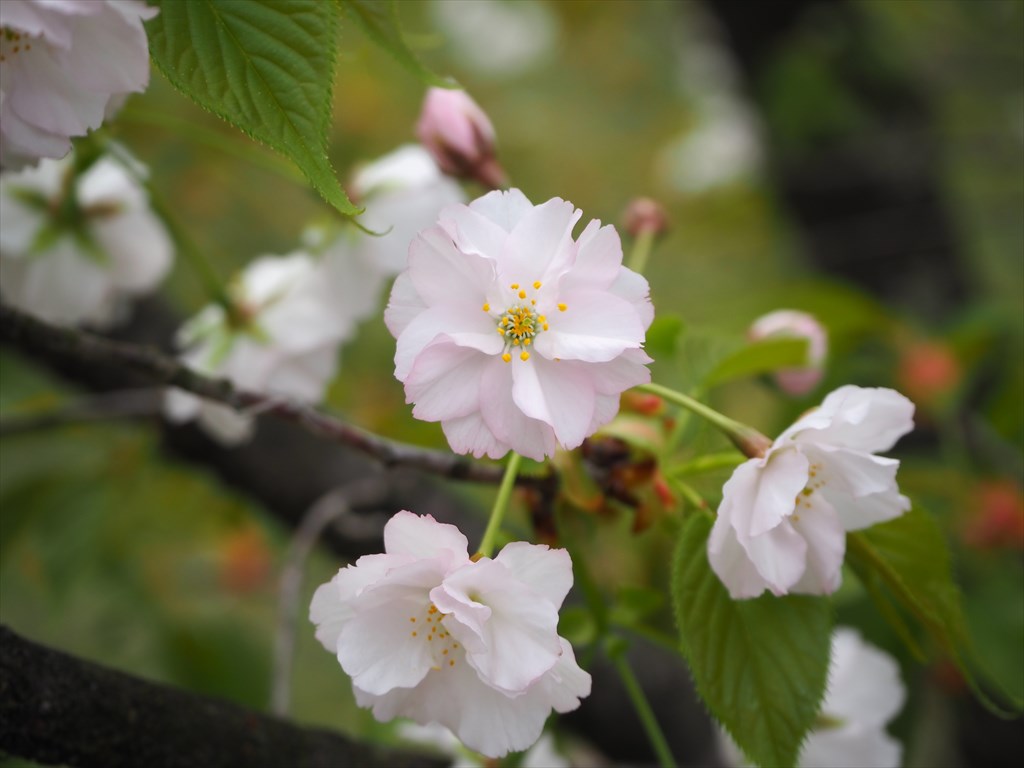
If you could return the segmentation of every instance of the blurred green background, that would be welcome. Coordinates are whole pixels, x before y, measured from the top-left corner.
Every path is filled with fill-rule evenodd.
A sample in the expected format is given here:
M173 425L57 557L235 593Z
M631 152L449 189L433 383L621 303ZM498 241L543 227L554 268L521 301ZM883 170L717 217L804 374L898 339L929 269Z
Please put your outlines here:
M786 400L765 379L729 383L708 394L721 410L772 435L843 382L897 387L917 402L919 431L897 448L902 490L943 520L952 543L976 640L994 678L1024 694L1024 500L1024 2L853 2L870 33L857 65L879 77L897 76L927 105L927 140L937 148L933 177L956 238L958 269L968 279L966 298L934 312L914 301L875 296L816 263L778 185L778 168L827 137L877 132L872 116L821 61L845 40L843 28L825 22L796 37L751 86L704 5L675 2L527 2L402 3L408 40L432 69L454 75L490 115L498 134L500 156L513 181L536 203L555 195L570 200L589 217L618 223L626 203L638 195L652 195L668 210L672 229L657 247L646 272L659 316L678 315L684 327L677 349L654 364L655 381L684 388L741 344L748 324L765 311L783 307L810 310L830 329L832 349L825 383L804 400ZM199 469L166 458L151 425L111 423L6 435L0 441L0 621L32 638L137 674L263 708L268 705L278 570L290 535L269 513ZM224 277L257 255L295 251L303 225L326 212L316 194L263 167L274 158L187 101L154 71L149 91L133 99L111 130L151 169L156 184ZM346 23L335 86L331 159L343 179L356 166L411 140L423 85ZM444 448L438 425L414 423L390 368L394 344L377 315L342 352L342 368L326 405L355 423L398 439ZM293 715L358 735L376 732L371 716L353 707L347 678L302 624L295 671ZM647 566L669 549L672 521L663 518L631 540L626 511L587 530L593 558L604 558L603 588L662 586L666 566ZM899 726L910 764L928 765L959 689L946 670L905 666L919 692ZM0 417L46 410L76 396L73 388L7 350L0 349ZM184 318L205 304L200 282L180 258L163 291ZM840 597L840 620L857 621L874 641L897 647L853 586ZM307 594L341 564L325 552L308 564ZM485 510L491 491L455 489ZM700 486L712 501L724 474ZM666 611L651 622L671 632ZM528 532L524 515L512 522Z

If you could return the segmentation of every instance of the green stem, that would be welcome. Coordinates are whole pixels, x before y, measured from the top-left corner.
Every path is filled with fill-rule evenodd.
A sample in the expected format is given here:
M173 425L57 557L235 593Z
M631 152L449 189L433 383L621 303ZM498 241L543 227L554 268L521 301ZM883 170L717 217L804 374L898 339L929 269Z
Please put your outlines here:
M724 433L745 456L752 457L764 456L772 441L751 427L731 419L689 396L655 383L639 385L636 389L658 395L666 400L684 408L706 420Z
M653 244L656 238L656 233L651 230L642 230L636 237L628 261L627 267L633 271L642 274L644 270L652 249Z
M674 768L677 764L672 754L667 741L656 719L653 711L640 685L622 653L612 655L612 660L621 678L634 707L654 750L661 768Z
M732 469L744 462L745 458L732 451L724 453L709 454L697 457L689 461L668 467L666 471L667 475L675 477L705 473L721 469Z
M493 551L498 532L510 499L517 475L521 457L516 452L511 452L506 467L490 517L489 521L478 551L481 556L489 557Z

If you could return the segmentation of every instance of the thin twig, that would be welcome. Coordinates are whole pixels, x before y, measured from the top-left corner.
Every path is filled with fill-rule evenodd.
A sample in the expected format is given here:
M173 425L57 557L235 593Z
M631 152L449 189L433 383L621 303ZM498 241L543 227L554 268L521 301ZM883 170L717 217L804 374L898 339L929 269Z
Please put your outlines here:
M387 467L409 467L451 479L498 484L503 476L503 468L441 451L427 449L387 439L339 420L310 406L276 396L260 394L235 388L227 379L210 377L197 373L177 360L152 347L114 341L83 331L49 324L0 303L0 340L5 340L30 353L40 352L53 357L128 369L155 385L173 386L242 411L254 410L303 425L311 432L331 441L348 445L374 458ZM520 486L547 482L547 477L521 476L516 480Z
M318 499L303 518L291 541L279 581L279 599L271 698L271 712L282 717L286 716L290 707L291 679L295 649L299 606L301 602L303 579L307 560L322 533L331 525L350 515L353 506L370 503L380 495L381 487L374 477L371 482L358 483L334 489Z

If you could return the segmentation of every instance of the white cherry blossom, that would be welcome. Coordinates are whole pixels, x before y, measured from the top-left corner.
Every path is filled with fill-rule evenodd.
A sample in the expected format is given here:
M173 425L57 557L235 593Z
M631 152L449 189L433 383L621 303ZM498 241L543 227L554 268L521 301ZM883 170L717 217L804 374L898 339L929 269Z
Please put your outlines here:
M772 312L758 318L750 327L749 335L752 340L758 340L770 338L805 338L808 344L806 366L784 369L775 373L774 377L780 389L793 396L799 396L807 394L817 386L822 377L828 346L827 331L815 317L805 312L784 309Z
M898 517L910 508L910 501L899 493L895 477L900 461L873 454L890 449L900 437L913 429L913 403L892 389L843 386L828 395L820 407L805 414L779 436L763 457L750 459L738 467L724 486L722 502L708 544L709 562L734 599L756 597L766 589L777 595L789 593L830 594L839 587L847 533Z
M316 261L302 252L283 257L265 256L250 263L229 290L236 310L233 317L220 305L209 305L181 328L177 341L184 350L182 360L197 372L224 377L242 389L292 398L307 403L317 403L336 372L339 344L352 333L355 325L345 306L335 300L330 284ZM196 418L213 437L228 445L246 440L252 433L252 417L179 390L169 390L165 409L170 419L181 422Z
M100 126L108 112L128 93L143 91L149 83L148 43L142 21L156 15L159 11L138 0L2 0L0 8L0 167L14 169L43 158L61 158L71 150L70 137L80 136Z
M351 676L358 705L371 708L379 721L405 716L424 726L435 722L451 730L469 748L493 758L530 747L538 740L550 711L571 712L590 691L590 675L578 667L570 644L557 634L558 611L573 582L568 552L517 541L506 546L495 558L469 559L467 539L453 526L404 511L395 515L384 528L385 554L364 556L316 590L310 609L318 640L337 657L343 669Z
M906 700L906 689L900 677L899 667L892 657L863 640L856 630L840 626L832 635L828 687L820 709L817 724L806 737L800 753L798 768L898 768L902 761L902 744L886 732L886 726L902 709ZM737 746L725 733L720 731L720 741L726 765L740 766L748 764Z
M133 174L118 161L104 155L76 177L72 158L42 161L36 168L0 174L0 295L8 303L54 323L71 324L110 325L125 299L149 292L162 280L172 263L173 247L166 229L150 209L148 196Z
M621 244L616 230L595 220L574 241L572 231L582 215L571 203L555 198L535 207L519 190L490 193L468 205L454 205L442 211L438 225L420 233L410 247L409 268L397 277L384 319L397 341L395 376L405 384L407 402L414 403L413 416L426 421L440 421L453 451L499 458L509 450L540 460L553 454L558 444L571 450L617 413L621 391L650 380L642 343L653 316L647 280L622 266Z

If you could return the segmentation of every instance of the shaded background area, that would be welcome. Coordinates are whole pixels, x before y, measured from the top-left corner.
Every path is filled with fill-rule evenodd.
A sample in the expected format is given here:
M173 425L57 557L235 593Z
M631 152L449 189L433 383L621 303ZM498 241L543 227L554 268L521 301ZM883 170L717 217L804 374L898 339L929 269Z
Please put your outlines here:
M453 73L492 117L509 175L536 203L555 195L571 200L589 217L616 222L629 199L644 193L664 202L673 223L646 270L659 315L677 314L686 327L678 357L657 358L655 380L685 388L737 344L754 317L781 306L812 311L829 327L833 350L825 383L802 401L783 400L767 381L733 382L708 393L719 408L772 434L840 383L896 387L916 401L918 430L898 447L902 489L947 524L980 653L996 680L1024 693L1024 573L1022 569L1024 382L1024 4L1012 0L983 2L665 2L431 2L402 4L410 40L434 69ZM0 620L30 637L144 676L266 708L269 696L276 580L294 520L332 485L373 471L367 463L266 422L252 447L224 452L191 429L171 430L143 420L6 435L0 441ZM149 93L132 100L114 130L145 163L189 230L225 276L257 255L295 250L302 227L325 212L314 194L207 141L208 131L261 158L267 155L187 102L155 73ZM332 158L341 175L411 139L423 87L353 29L345 27L335 89ZM978 710L945 665L923 668L901 658L913 698L896 726L909 765L1014 765L1023 753L1020 724L998 725ZM398 439L443 448L439 427L411 420L400 385L391 376L392 340L377 316L345 350L327 405L353 422ZM572 532L606 595L665 585L674 526L666 515L635 535L631 509L597 518L562 509L564 532ZM391 733L353 705L347 679L303 626L293 687L296 719L377 739ZM677 658L640 644L633 653L678 757L688 765L714 760L711 732ZM648 745L609 672L600 672L595 693L569 723L612 759L649 761ZM493 491L381 476L382 495L365 508L382 514L404 506L477 527ZM0 416L47 410L74 396L75 384L7 350L0 350ZM179 261L158 306L147 304L121 336L167 343L176 322L204 304L198 279ZM339 535L308 564L308 593L351 555L378 548L373 521L356 536ZM900 647L850 579L837 598L839 616L891 651ZM671 614L663 604L652 609L650 623L671 633ZM521 510L511 527L529 537L530 521ZM700 488L713 501L724 475Z

